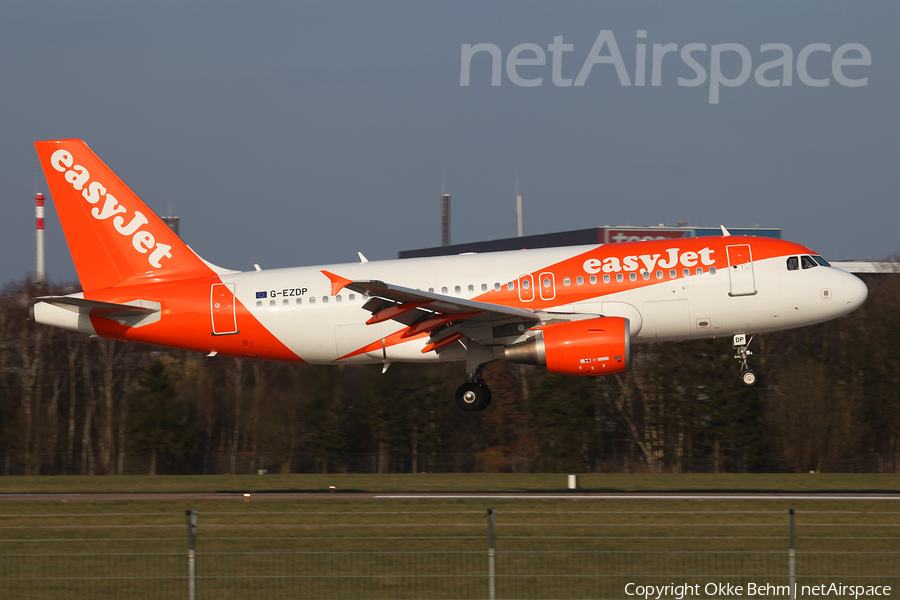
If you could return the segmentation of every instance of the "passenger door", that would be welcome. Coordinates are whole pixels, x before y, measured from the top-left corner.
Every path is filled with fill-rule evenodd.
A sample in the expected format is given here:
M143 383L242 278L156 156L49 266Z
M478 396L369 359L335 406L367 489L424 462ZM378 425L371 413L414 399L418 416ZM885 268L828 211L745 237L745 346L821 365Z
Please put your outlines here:
M751 248L748 244L726 246L729 269L730 285L730 295L735 296L754 295L757 291L755 287Z
M235 284L214 283L211 288L212 335L227 335L239 333L236 324L235 295Z

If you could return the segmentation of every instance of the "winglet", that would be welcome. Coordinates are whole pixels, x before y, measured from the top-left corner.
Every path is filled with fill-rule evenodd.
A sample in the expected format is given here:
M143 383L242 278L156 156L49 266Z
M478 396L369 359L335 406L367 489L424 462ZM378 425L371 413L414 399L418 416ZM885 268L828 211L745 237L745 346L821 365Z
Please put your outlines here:
M731 235L729 231L723 226L725 225L720 225L723 235L723 237L727 237Z
M352 280L342 277L328 271L322 270L321 272L330 279L332 286L331 295L336 296L343 288L352 283Z

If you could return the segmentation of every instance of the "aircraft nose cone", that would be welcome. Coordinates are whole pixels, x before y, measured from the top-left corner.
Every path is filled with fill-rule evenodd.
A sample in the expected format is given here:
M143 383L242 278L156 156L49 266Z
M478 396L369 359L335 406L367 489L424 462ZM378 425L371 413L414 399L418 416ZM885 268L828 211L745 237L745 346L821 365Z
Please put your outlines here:
M854 311L862 305L867 298L868 293L868 289L864 282L854 275L847 273L847 280L843 285L843 296L847 313Z

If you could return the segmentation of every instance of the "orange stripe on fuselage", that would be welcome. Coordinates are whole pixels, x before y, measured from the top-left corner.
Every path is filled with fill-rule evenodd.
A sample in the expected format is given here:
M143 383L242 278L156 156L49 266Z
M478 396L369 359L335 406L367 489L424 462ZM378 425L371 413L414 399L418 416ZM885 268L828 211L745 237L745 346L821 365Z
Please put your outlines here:
M403 337L404 333L408 331L407 327L383 338L381 338L365 346L343 356L337 358L335 361L343 360L366 353L379 351L383 348L387 348L428 336L427 332L408 337Z
M539 310L583 301L660 284L684 278L683 269L689 269L688 277L696 275L696 269L701 267L706 274L712 266L719 270L728 268L726 246L750 244L754 261L781 256L800 254L815 254L810 249L799 244L778 239L747 236L712 236L705 237L604 244L560 262L542 267L529 273L520 273L517 277L527 276L531 278L531 300L520 299L519 281L513 280L513 290L504 282L499 291L492 290L477 296L473 300L508 306ZM540 274L554 274L553 299L542 300ZM645 270L650 271L650 278L645 280L641 273ZM610 283L603 283L603 275L610 275ZM618 273L623 274L623 282L615 280ZM563 285L565 277L570 278L570 286ZM636 273L636 281L630 281L630 273ZM584 284L576 284L579 276L584 278ZM589 283L592 275L596 276L597 283ZM662 271L662 278L657 280L656 271ZM670 277L670 269L676 269L675 277Z
M218 276L141 285L116 287L85 292L85 299L122 303L137 300L158 301L161 305L160 321L139 327L128 327L106 317L92 316L91 323L99 335L110 338L151 344L186 350L240 357L247 357L290 362L305 362L278 339L235 297L236 322L238 333L229 335L213 335L210 296L211 285L222 282Z

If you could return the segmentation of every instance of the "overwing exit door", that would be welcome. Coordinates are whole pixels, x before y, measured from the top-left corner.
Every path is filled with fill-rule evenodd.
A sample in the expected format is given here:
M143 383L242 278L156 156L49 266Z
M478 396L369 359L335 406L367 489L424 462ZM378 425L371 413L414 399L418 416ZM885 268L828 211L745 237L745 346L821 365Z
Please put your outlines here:
M750 245L746 244L736 245L726 246L729 269L731 296L754 295L756 292L751 250Z
M235 295L235 284L214 283L211 287L211 299L212 335L227 335L239 333L236 324Z
M539 275L540 289L540 295L541 299L547 301L555 299L555 278L554 273L546 272Z

